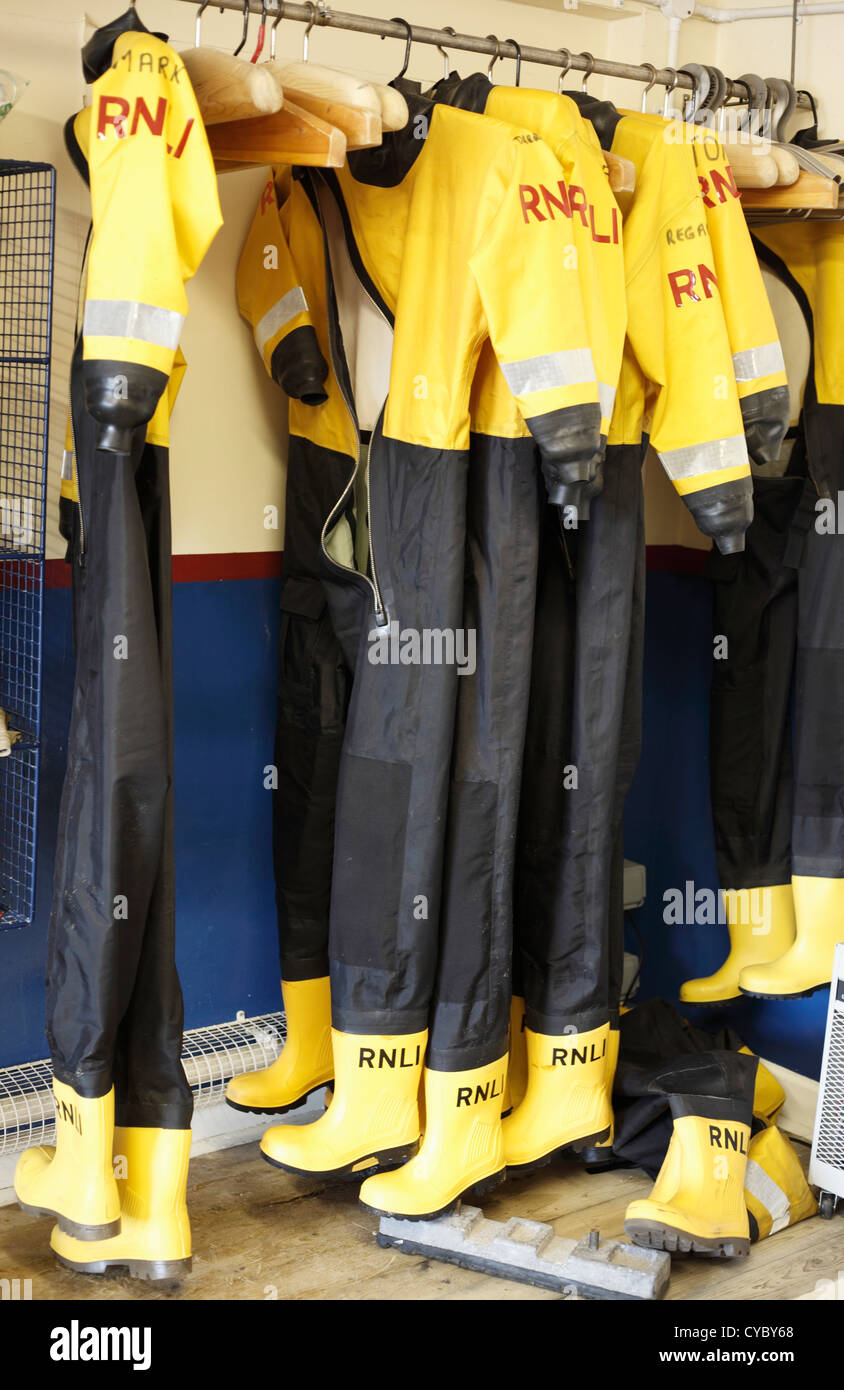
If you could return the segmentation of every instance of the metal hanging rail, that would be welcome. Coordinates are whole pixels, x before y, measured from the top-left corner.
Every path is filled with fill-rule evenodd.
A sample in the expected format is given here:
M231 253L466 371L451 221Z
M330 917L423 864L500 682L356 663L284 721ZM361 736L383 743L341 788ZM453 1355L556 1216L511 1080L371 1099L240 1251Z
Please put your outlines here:
M247 7L251 13L264 14L267 19L295 20L320 27L331 27L407 42L407 29L404 23L332 10L327 4L301 4L278 0L213 0L212 9L236 11L243 16ZM571 57L568 70L638 81L679 89L694 90L693 79L687 74L672 69L622 63L593 57L587 53L568 53L563 49L556 50L522 45L520 51L521 61L561 69L564 65L561 54ZM413 26L411 32L413 44L425 44L448 50L458 50L515 60L519 57L519 47L515 41L453 33L449 30ZM747 90L744 84L728 81L727 95L747 102ZM197 0L181 0L197 9Z

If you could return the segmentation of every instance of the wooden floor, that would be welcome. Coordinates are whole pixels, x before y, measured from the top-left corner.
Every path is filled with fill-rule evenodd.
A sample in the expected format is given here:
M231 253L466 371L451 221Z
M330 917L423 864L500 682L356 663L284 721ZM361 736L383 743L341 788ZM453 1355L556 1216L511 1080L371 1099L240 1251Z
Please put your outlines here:
M324 1187L320 1183L290 1177L264 1163L255 1144L200 1157L191 1164L189 1194L195 1252L192 1273L177 1285L161 1286L120 1277L79 1276L58 1267L49 1249L50 1219L34 1220L15 1207L0 1208L0 1272L31 1279L33 1300L91 1299L282 1300L544 1300L558 1298L556 1294L378 1247L374 1237L376 1222L357 1202L357 1185ZM812 1290L818 1278L833 1278L844 1266L844 1225L814 1218L779 1233L754 1247L747 1259L714 1263L690 1258L673 1260L670 1300L794 1299ZM649 1179L633 1170L590 1176L573 1164L557 1164L530 1177L507 1183L484 1203L484 1215L500 1221L516 1215L552 1223L559 1235L578 1236L597 1226L603 1236L621 1236L626 1204L649 1193ZM797 1146L807 1162L808 1148Z

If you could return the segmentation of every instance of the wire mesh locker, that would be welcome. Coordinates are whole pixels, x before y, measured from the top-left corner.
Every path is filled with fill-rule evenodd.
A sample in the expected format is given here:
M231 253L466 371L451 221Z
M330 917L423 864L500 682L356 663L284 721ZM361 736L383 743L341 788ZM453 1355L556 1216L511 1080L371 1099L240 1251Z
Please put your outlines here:
M55 171L51 165L0 160L0 711L0 744L6 724L12 744L7 756L0 756L0 928L32 922L34 912L40 727L45 525L55 202Z

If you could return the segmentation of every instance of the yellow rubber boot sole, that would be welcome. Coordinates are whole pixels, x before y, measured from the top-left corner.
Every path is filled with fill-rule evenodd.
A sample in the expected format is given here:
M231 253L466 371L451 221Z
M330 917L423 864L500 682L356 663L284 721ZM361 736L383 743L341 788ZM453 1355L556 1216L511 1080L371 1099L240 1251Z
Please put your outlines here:
M317 1176L334 1179L364 1177L407 1161L417 1150L420 1133L418 1096L428 1032L396 1036L343 1034L332 1030L336 1082L332 1101L325 1113L310 1125L275 1125L264 1134L260 1146L263 1157L273 1165L300 1176Z
M268 1067L234 1077L226 1087L226 1103L238 1111L259 1114L284 1114L303 1106L310 1095L332 1080L334 1075L331 1026L330 984L328 977L303 981L282 981L282 993L287 1025L286 1039L278 1058Z
M361 1187L360 1202L375 1215L387 1215L410 1220L434 1219L452 1210L457 1201L471 1192L479 1197L505 1179L501 1109L506 1080L507 1056L487 1066L459 1072L444 1072L425 1069L426 1128L418 1154L397 1170L368 1178Z
M56 1110L56 1149L41 1146L25 1151L18 1160L14 1180L15 1192L20 1208L34 1216L53 1216L64 1232L86 1243L110 1237L120 1232L120 1199L112 1168L112 1151L114 1128L114 1091L98 1099L85 1098L54 1078L53 1088Z
M675 1119L670 1146L649 1198L630 1203L625 1216L625 1231L635 1244L679 1254L692 1254L710 1258L732 1258L750 1253L750 1229L744 1198L744 1185L751 1127L737 1122L686 1115Z
M505 1161L508 1171L525 1172L549 1162L554 1155L567 1150L576 1152L590 1145L596 1145L609 1137L613 1120L612 1109L607 1090L607 1071L610 1042L609 1023L588 1031L554 1036L535 1033L525 1027L527 1058L527 1085L523 1101L503 1123Z
M57 1226L53 1228L50 1244L60 1263L78 1273L101 1275L123 1269L133 1278L148 1280L177 1279L190 1271L192 1262L191 1235L186 1196L191 1140L191 1132L153 1129L115 1129L114 1159L121 1199L121 1232L113 1238L90 1243L75 1240Z
M765 965L778 959L791 947L795 939L795 909L791 883L772 887L738 890L725 893L730 950L722 966L713 975L687 981L680 987L681 1002L700 1005L714 1005L740 998L739 977L746 967Z

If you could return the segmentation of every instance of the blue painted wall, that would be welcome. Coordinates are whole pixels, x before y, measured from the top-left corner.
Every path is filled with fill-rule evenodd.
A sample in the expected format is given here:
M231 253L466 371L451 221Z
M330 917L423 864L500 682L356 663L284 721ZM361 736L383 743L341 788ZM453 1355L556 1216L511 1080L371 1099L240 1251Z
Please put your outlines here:
M240 580L175 585L175 664L178 958L189 1027L232 1019L239 1008L254 1015L280 1007L271 854L271 794L263 789L263 768L272 758L279 580ZM625 854L647 864L649 897L636 917L646 945L640 998L659 993L675 1002L682 979L714 970L726 954L726 928L666 926L662 919L663 892L692 878L697 887L717 887L708 790L709 589L705 579L657 572L649 574L643 759L628 802ZM0 1067L45 1056L43 974L52 862L72 684L70 591L53 589L46 594L44 742L37 920L30 929L0 931ZM826 992L792 1003L743 1002L728 1009L686 1010L702 1026L714 1030L728 1020L753 1048L791 1068L818 1075L826 1004Z
M255 1015L280 1008L271 850L271 793L263 788L263 767L272 760L277 658L279 579L177 584L174 589L176 758L177 951L188 1028L233 1019L239 1008ZM49 1055L44 1030L44 967L58 807L65 758L73 678L70 590L53 589L46 592L43 739L36 922L29 928L0 930L0 1067Z

